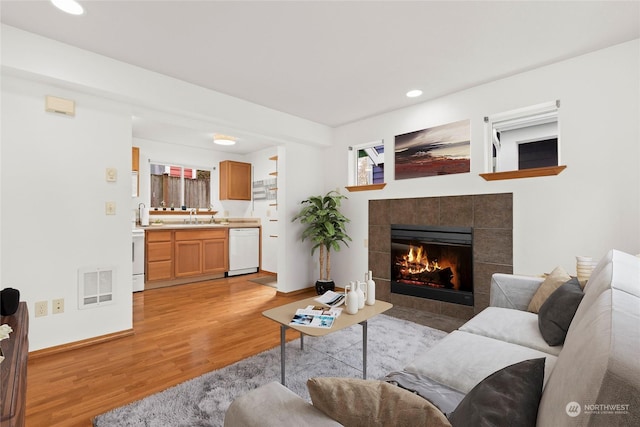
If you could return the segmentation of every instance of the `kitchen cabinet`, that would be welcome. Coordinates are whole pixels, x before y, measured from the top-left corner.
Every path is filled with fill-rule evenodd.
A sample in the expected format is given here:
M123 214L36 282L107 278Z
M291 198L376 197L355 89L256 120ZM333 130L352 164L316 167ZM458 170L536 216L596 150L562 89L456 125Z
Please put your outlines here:
M139 147L132 147L132 171L140 172L139 171L139 164L140 152Z
M139 193L139 166L140 152L139 147L132 147L132 197L138 197Z
M191 240L187 241L175 241L175 278L194 276L202 274L202 242L197 240Z
M181 230L175 232L175 278L196 276L207 274L224 273L228 268L228 229L217 229L201 230Z
M150 230L145 233L146 241L146 282L152 282L156 281L169 280L173 278L173 247L172 242L173 240L172 231L169 230L155 231Z
M228 241L225 235L225 239L217 238L211 238L203 241L203 273L223 273L228 270Z
M220 185L219 194L220 200L251 200L251 164L234 161L223 161L219 163L220 169Z
M195 228L193 229L181 229L161 230L147 229L146 234L146 289L188 282L194 279L202 279L222 277L228 269L228 228Z

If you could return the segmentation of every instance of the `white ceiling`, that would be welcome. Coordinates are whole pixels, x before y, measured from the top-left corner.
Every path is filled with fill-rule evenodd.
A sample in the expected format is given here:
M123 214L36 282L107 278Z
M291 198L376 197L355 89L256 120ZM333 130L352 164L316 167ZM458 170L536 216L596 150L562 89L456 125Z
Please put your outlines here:
M640 2L594 1L410 1L317 1L81 1L86 13L79 17L61 13L47 1L1 1L1 19L3 23L255 103L333 127L431 99L568 58L640 37ZM143 137L170 134L184 142L185 136L203 138L203 130L184 127L154 131L154 122L140 119L135 130ZM414 99L405 98L405 92L415 88L423 89L424 95Z

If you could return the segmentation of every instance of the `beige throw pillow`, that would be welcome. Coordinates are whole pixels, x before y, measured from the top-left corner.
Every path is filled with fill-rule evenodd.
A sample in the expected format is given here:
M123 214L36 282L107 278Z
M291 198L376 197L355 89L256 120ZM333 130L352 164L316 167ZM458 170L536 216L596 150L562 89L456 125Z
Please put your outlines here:
M556 267L545 279L534 295L528 306L528 311L535 313L537 313L542 305L551 294L564 283L571 279L568 273L561 267Z
M421 426L440 427L452 427L443 413L427 400L409 391L383 381L365 380L346 378L312 378L307 381L307 386L314 406L330 417L347 427L358 426L398 426L417 427Z

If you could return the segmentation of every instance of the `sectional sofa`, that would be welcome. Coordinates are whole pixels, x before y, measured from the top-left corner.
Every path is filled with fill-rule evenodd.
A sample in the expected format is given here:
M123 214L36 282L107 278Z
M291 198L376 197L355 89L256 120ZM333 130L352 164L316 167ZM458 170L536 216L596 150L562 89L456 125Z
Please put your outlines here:
M424 396L416 382L424 381L428 389L440 387L452 392L455 403L451 409L433 400L437 407L449 415L453 425L465 425L463 407L473 407L474 416L482 418L482 402L468 402L480 395L489 401L489 417L513 414L515 404L511 401L504 403L500 396L511 398L529 383L534 372L533 368L521 369L519 375L506 377L509 382L494 382L489 389L481 387L491 378L502 372L532 360L539 360L540 390L534 400L525 403L537 426L640 426L640 258L612 249L596 266L583 291L575 281L547 291L535 313L528 310L550 280L543 278L496 274L492 277L490 306L414 360L402 371L389 376L394 383ZM341 425L336 419L342 419L323 406L321 410L274 381L237 398L226 412L225 426L315 425L320 426Z

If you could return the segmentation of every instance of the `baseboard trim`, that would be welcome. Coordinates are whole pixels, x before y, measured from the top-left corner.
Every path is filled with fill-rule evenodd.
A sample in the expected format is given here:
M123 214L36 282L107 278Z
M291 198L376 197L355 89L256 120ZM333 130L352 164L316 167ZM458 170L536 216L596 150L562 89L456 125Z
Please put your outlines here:
M29 359L34 359L48 356L93 345L111 341L130 336L134 334L133 328L109 334L99 336L83 340L47 348L30 352L28 355Z
M223 278L225 278L224 273L217 273L203 276L195 277L191 277L155 282L145 282L145 286L144 290L148 290L180 285L206 281Z

